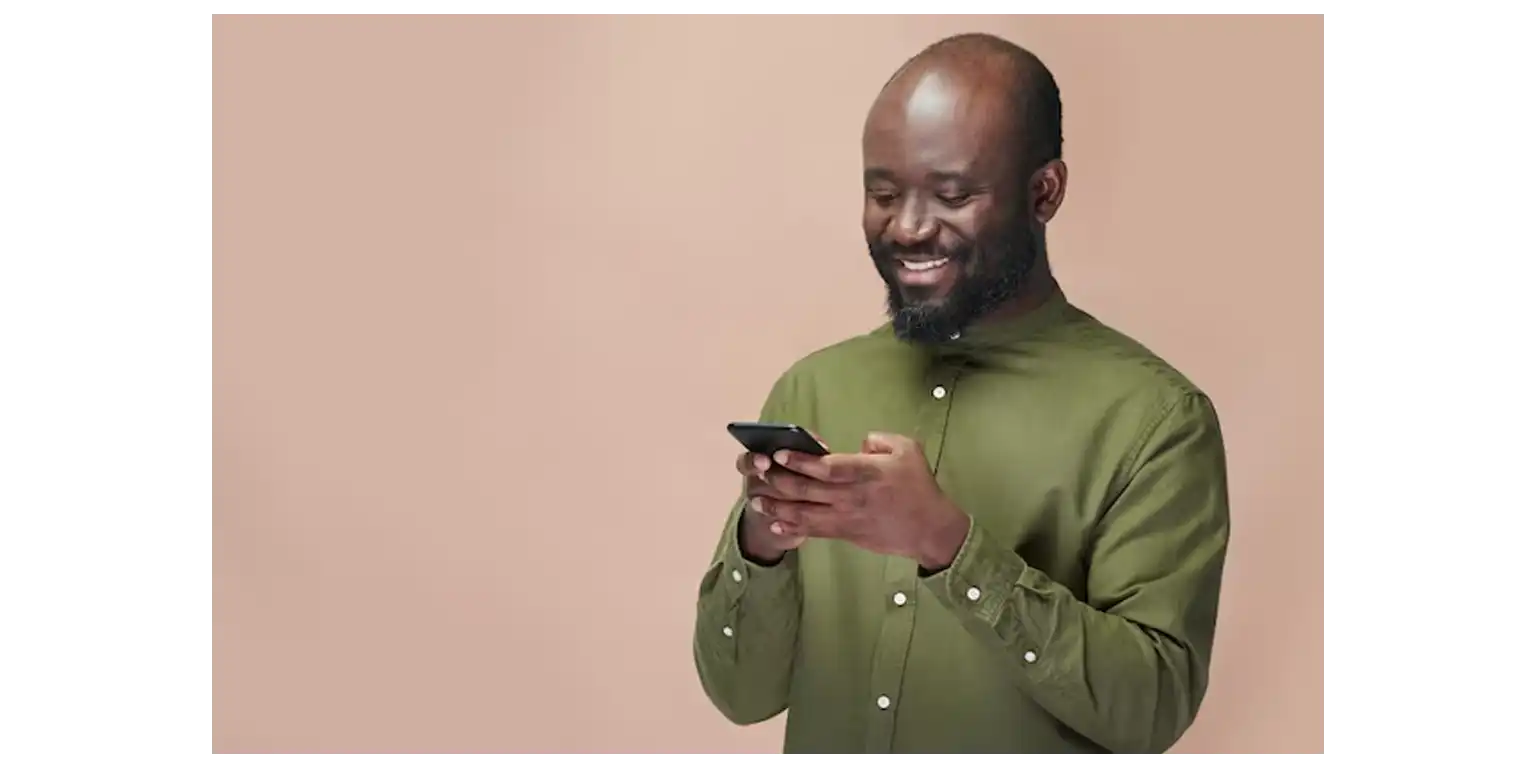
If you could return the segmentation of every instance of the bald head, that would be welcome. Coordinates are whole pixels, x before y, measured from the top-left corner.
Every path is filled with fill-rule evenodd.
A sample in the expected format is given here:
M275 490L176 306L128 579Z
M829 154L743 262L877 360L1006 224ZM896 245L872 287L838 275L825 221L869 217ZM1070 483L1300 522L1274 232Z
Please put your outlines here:
M1002 142L1008 146L999 148L1024 165L1026 174L1048 161L1062 157L1061 101L1055 77L1040 59L1022 47L998 37L981 33L969 33L949 37L930 45L905 62L886 83L871 110L871 119L878 110L889 116L892 108L905 110L909 119L937 115L947 108L952 116L986 117L971 124L988 131L988 140Z

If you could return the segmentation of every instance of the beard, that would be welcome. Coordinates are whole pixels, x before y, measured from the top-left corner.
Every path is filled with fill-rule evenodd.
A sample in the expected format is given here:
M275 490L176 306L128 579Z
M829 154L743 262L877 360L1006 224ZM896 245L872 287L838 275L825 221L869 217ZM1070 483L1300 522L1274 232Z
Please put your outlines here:
M910 248L877 240L868 242L871 258L887 288L887 314L899 339L920 344L938 344L955 339L975 323L993 313L1019 296L1043 250L1043 245L1029 228L1021 228L1004 236L983 237L975 241L966 241L953 248L943 248L933 244ZM949 258L959 272L954 287L943 297L915 300L905 297L896 276L896 259L902 255L918 260Z

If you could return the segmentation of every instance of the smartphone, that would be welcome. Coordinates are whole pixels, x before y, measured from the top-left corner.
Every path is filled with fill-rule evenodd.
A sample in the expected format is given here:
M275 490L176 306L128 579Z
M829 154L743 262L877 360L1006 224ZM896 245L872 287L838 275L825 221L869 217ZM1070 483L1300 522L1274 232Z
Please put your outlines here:
M827 455L828 452L809 431L797 425L759 422L732 422L727 425L728 432L750 452L771 456L779 450L789 450L812 455Z

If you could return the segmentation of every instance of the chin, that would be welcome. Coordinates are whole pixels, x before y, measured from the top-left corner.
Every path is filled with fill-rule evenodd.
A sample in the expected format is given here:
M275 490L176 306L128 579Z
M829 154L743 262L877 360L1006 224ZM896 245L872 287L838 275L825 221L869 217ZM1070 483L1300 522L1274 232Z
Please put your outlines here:
M922 286L914 287L904 286L897 283L897 292L905 306L926 310L940 310L948 303L953 291L953 286Z

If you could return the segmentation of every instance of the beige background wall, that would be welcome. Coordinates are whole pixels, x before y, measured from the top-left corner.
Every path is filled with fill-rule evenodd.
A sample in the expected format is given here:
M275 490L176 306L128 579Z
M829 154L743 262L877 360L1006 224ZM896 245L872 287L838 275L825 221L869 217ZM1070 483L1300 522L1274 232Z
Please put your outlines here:
M696 684L690 654L693 595L736 487L726 420L753 416L773 377L800 354L881 322L882 294L860 238L860 125L871 98L905 57L946 33L996 31L1036 51L1055 70L1064 94L1069 197L1049 232L1051 260L1074 300L1157 349L1213 394L1228 430L1235 526L1209 700L1179 751L1321 751L1323 734L1322 412L1323 24L1321 18L493 18L226 17L215 20L214 751L776 751L781 723L741 730L716 715Z

